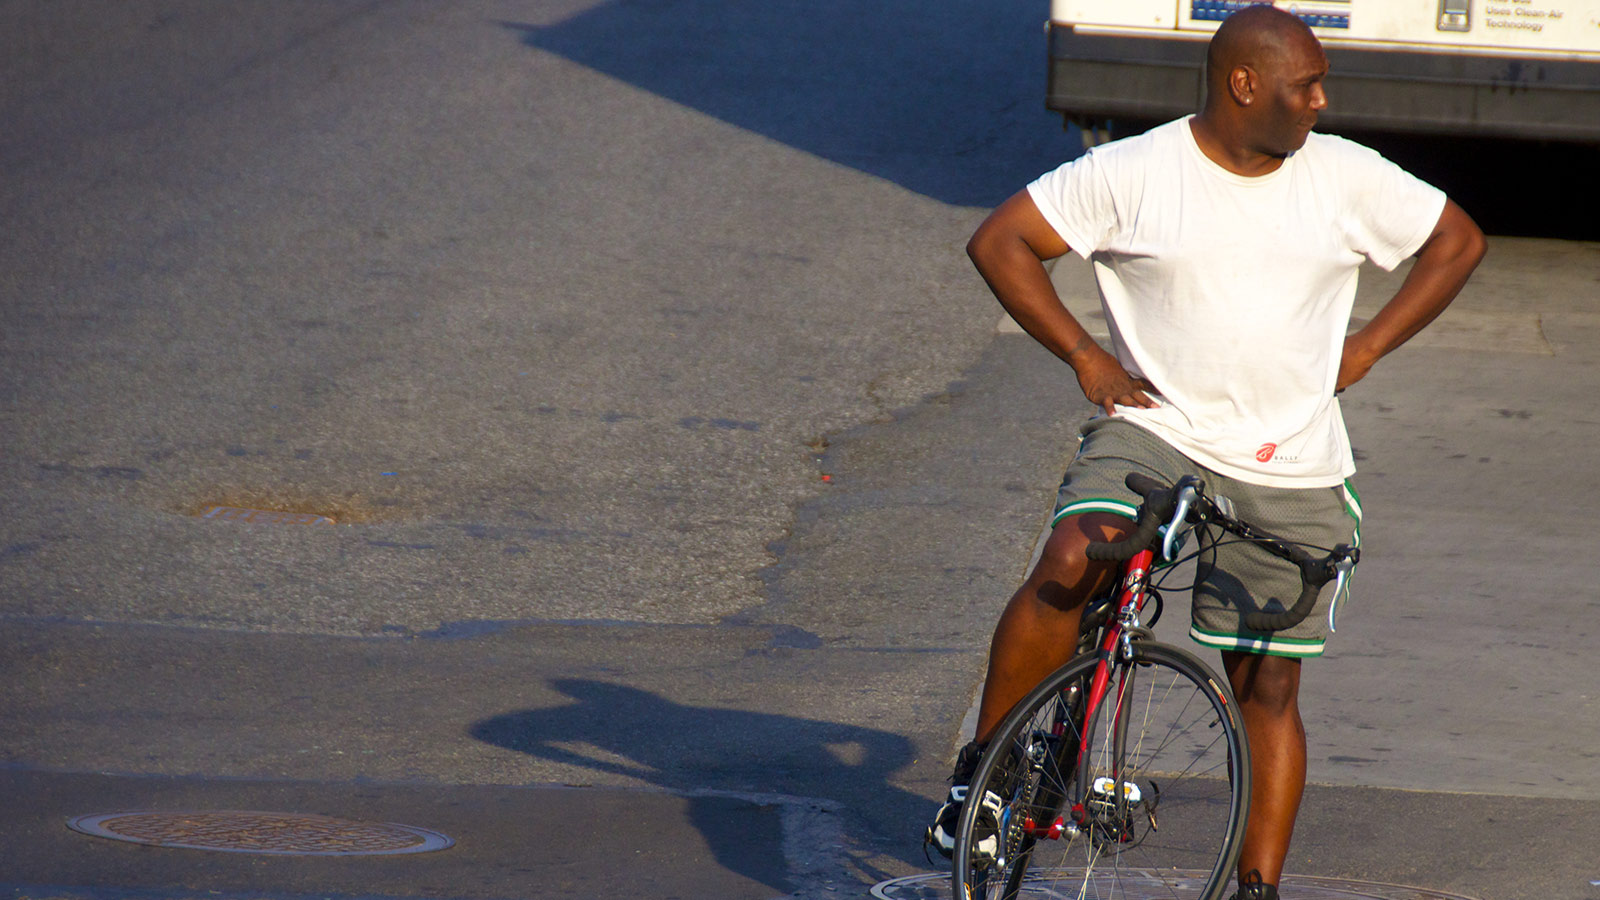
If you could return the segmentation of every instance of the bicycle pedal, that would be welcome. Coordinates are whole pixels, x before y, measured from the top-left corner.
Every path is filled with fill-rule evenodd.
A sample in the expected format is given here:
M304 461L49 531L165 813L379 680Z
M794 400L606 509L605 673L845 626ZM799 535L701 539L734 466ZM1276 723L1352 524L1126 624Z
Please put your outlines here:
M1100 777L1093 782L1093 790L1097 796L1107 799L1115 799L1118 784L1114 779L1107 777ZM1138 785L1130 781L1121 782L1123 799L1130 807L1139 805L1142 801L1143 795Z

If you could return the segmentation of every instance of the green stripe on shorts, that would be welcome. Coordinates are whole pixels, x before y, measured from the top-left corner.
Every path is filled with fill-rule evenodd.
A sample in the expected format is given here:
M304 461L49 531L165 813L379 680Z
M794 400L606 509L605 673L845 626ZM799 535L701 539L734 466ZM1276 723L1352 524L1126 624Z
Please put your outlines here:
M1342 482L1344 504L1347 511L1358 523L1362 521L1362 509L1360 497L1357 493L1351 480L1347 479Z
M1359 548L1361 544L1361 531L1360 527L1363 518L1360 498L1356 492L1353 483L1347 478L1342 485L1345 510L1355 521L1356 525L1352 538L1352 546ZM1336 604L1339 598L1334 598Z
M1301 639L1262 634L1235 634L1204 631L1197 626L1191 626L1190 637L1201 645L1224 650L1233 650L1268 655L1292 657L1319 657L1324 651L1325 641L1321 639Z
M1089 498L1070 503L1055 514L1051 521L1052 528L1065 517L1094 512L1105 512L1121 515L1133 520L1137 520L1138 506L1121 500L1106 498Z

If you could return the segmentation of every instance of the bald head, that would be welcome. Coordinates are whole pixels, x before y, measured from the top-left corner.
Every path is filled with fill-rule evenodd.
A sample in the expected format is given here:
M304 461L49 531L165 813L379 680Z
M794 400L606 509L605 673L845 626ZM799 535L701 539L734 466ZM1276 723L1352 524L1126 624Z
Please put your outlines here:
M1208 46L1207 59L1207 87L1213 97L1225 91L1228 74L1242 65L1258 71L1278 66L1288 57L1308 44L1319 45L1311 30L1301 19L1269 4L1261 4L1243 9L1229 16L1221 25Z
M1207 62L1207 96L1196 122L1198 133L1216 154L1242 161L1238 165L1248 169L1251 159L1269 166L1273 159L1283 158L1303 146L1328 101L1321 84L1328 71L1328 61L1316 36L1300 18L1265 3L1240 10L1224 21L1209 44Z

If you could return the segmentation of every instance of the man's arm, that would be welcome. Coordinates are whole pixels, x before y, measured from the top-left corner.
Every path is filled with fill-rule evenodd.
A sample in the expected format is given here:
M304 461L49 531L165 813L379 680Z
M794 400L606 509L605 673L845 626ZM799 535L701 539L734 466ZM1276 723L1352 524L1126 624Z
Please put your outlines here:
M1061 303L1042 261L1064 255L1071 250L1044 218L1026 190L1009 198L984 221L967 244L967 253L1003 307L1025 331L1073 368L1086 398L1110 415L1114 405L1149 407L1157 405L1143 392L1151 386L1127 373L1113 356L1101 348Z
M1468 215L1449 199L1432 233L1417 254L1416 262L1397 293L1368 324L1346 339L1335 389L1341 390L1363 378L1377 361L1419 332L1442 312L1456 296L1484 255L1487 245L1484 235Z

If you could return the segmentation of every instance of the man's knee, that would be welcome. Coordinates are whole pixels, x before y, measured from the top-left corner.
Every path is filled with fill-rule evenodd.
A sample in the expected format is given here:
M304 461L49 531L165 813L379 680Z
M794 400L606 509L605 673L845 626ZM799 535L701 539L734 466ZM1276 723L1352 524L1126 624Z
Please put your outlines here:
M1236 652L1224 653L1224 665L1236 698L1242 707L1250 711L1275 717L1296 714L1302 661L1295 658Z
M1106 587L1115 576L1115 564L1087 559L1084 551L1090 542L1119 540L1131 531L1131 523L1123 517L1104 513L1092 513L1067 518L1056 524L1046 542L1039 560L1029 577L1029 585L1040 601L1059 609L1074 608Z

